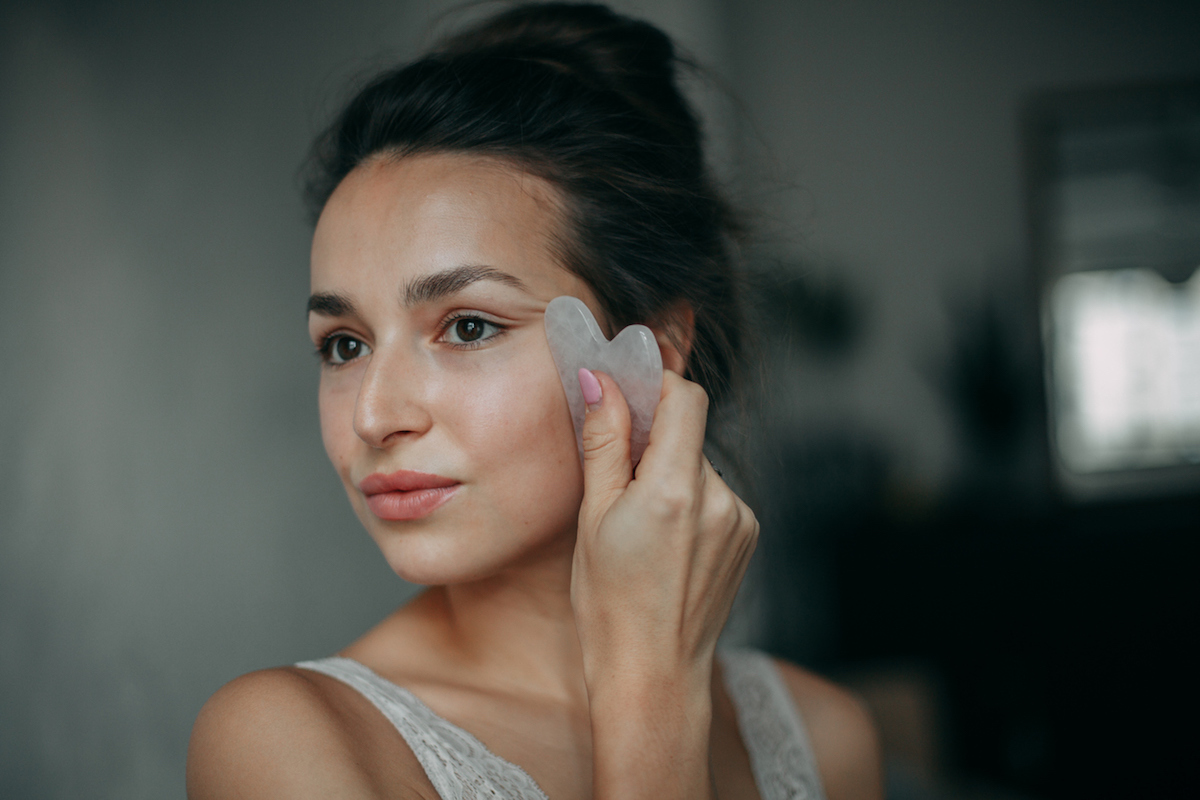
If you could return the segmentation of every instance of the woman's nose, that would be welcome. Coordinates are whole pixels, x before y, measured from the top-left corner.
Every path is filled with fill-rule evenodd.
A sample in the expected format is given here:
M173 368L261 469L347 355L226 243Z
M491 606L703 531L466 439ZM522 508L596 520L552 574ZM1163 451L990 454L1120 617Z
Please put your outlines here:
M407 436L419 435L427 431L433 422L427 405L420 396L421 387L426 383L421 377L418 360L388 348L382 348L372 353L363 375L355 408L354 427L356 434L365 442L375 448L384 448Z

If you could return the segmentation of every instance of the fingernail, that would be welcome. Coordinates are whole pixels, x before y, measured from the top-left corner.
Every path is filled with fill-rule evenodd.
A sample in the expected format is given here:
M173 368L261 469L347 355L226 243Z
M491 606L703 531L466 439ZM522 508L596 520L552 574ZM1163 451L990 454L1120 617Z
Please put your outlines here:
M589 407L600 403L602 396L602 391L601 386L593 373L585 368L581 368L578 373L578 378L585 403Z

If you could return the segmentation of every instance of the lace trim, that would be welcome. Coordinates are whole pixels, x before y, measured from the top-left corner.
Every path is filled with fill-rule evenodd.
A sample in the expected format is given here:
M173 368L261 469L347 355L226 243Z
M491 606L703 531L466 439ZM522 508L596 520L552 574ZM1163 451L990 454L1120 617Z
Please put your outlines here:
M531 776L520 767L495 755L473 735L437 715L411 692L388 681L357 661L336 657L300 663L295 666L326 674L347 684L361 693L392 722L410 747L442 800L481 800L485 798L504 798L514 800L549 800Z
M803 724L790 693L773 663L765 654L750 650L731 650L718 653L723 669L725 683L737 712L739 728L748 753L761 800L825 800L814 755Z
M359 691L389 719L409 745L442 800L482 800L486 798L510 798L514 800L549 800L531 776L519 766L497 756L473 735L437 715L412 693L386 680L355 660L336 657L299 663L295 666L327 674ZM739 729L748 752L761 800L825 800L813 752L797 709L773 662L764 654L750 650L719 651L725 683L737 713Z

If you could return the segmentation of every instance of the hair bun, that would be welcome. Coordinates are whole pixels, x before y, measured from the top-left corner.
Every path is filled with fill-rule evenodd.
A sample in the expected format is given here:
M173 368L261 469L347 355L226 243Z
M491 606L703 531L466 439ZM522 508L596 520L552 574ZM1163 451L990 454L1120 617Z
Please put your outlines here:
M437 51L451 56L488 53L511 56L564 58L568 67L584 68L601 78L608 78L617 83L632 78L642 81L649 79L673 81L675 50L669 38L652 25L618 15L605 6L593 4L546 3L517 6L442 42Z
M503 57L542 61L571 74L589 86L618 93L631 105L669 130L672 136L699 144L698 123L675 83L677 56L671 38L653 25L618 14L599 4L542 3L517 6L443 41L434 51L445 57Z

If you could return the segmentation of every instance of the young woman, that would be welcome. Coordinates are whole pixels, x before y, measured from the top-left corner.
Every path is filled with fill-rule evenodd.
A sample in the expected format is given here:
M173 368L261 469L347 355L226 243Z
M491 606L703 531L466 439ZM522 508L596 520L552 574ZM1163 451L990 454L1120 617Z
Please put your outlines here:
M758 522L703 455L709 406L728 395L742 337L730 244L735 228L705 169L698 125L675 84L673 45L660 31L597 6L519 6L449 40L425 58L378 78L351 102L316 147L309 330L322 360L319 396L323 441L357 514L397 575L430 588L332 658L244 675L217 692L197 718L189 756L190 798L737 798L877 798L881 793L877 751L869 719L850 696L806 671L753 652L718 653L715 646L756 541ZM611 334L635 321L656 332L666 372L649 445L636 470L631 463L629 413L618 385L605 373L580 373L587 411L582 466L564 393L542 328L544 307L560 294L582 299Z

